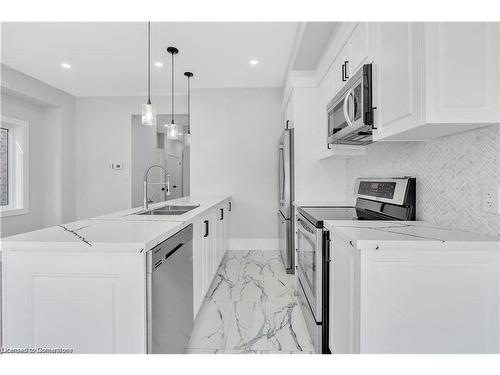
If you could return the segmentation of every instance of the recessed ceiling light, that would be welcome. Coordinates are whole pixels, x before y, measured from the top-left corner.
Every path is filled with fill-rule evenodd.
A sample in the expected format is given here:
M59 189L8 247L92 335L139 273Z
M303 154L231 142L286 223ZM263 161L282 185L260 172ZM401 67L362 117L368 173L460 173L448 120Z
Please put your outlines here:
M259 62L258 60L253 59L249 61L249 64L253 66L257 65Z
M68 63L63 62L62 64L61 62L61 66L66 69L71 69L71 65Z
M159 68L163 67L163 63L161 62L155 62L155 66Z

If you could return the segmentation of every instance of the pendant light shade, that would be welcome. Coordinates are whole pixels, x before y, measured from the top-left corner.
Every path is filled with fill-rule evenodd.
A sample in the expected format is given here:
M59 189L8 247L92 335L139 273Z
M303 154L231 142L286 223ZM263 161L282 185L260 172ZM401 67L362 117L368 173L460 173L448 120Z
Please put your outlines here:
M156 124L156 113L154 108L152 104L143 104L142 107L142 124L148 126L155 126Z
M179 137L179 130L178 126L174 121L174 55L179 52L177 48L173 47L168 47L167 52L171 54L172 58L172 62L171 67L172 71L171 78L171 122L168 126L167 138L173 140L177 140Z
M178 140L179 136L179 132L178 125L174 123L172 123L168 125L167 138L171 140Z
M147 33L148 34L147 41L147 76L148 98L147 103L142 105L142 124L146 126L156 126L156 113L155 109L151 103L151 27L150 22L148 22Z
M191 142L191 138L190 119L190 78L194 76L192 72L185 72L184 74L187 78L187 108L188 124L187 131L184 137L184 139L185 145L190 146Z

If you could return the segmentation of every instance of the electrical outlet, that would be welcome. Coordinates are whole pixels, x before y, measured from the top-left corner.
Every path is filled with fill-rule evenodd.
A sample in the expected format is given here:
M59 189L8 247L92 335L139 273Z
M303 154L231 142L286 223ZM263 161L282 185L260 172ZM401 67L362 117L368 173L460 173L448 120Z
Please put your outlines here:
M500 187L494 187L490 188L483 188L483 211L491 213L500 214Z

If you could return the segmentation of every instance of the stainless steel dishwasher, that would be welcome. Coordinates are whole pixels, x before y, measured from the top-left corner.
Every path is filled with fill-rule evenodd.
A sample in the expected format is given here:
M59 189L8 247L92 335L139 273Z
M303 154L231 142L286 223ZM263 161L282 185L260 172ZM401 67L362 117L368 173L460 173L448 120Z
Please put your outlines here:
M188 342L193 328L193 226L190 225L147 252L147 352L155 354L183 353Z

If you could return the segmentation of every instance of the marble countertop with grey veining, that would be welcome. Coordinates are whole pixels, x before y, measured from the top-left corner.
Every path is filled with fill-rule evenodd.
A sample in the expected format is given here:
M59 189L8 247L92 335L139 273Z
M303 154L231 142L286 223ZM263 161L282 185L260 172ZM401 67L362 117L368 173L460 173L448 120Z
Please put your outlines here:
M480 250L500 250L500 239L476 233L441 227L422 221L335 221L324 221L324 225L332 234L332 238L344 240L353 247L360 250L386 250L408 249L457 250L474 248Z
M88 219L62 224L1 239L1 251L52 251L77 252L81 251L88 252L134 252L139 253L149 250L191 223L207 210L229 198L230 197L185 197L151 205L150 209L158 208L167 204L184 205L199 204L199 207L179 216L143 215L138 215L142 207L122 211Z

